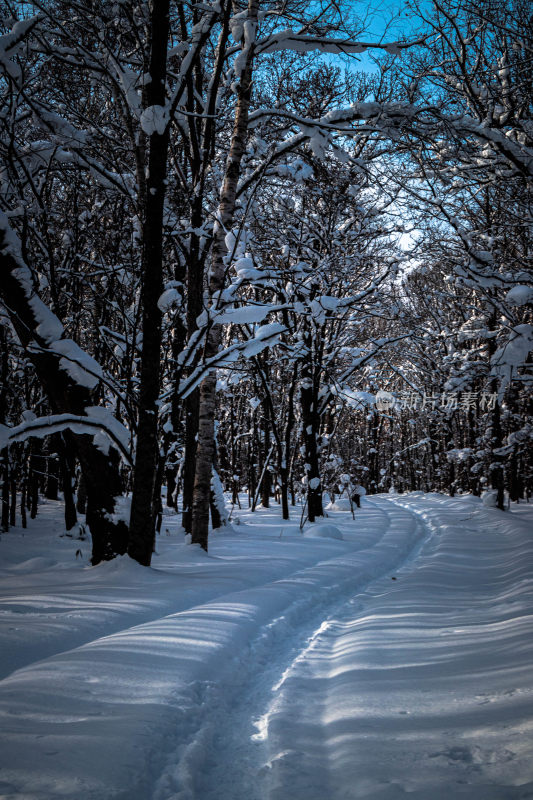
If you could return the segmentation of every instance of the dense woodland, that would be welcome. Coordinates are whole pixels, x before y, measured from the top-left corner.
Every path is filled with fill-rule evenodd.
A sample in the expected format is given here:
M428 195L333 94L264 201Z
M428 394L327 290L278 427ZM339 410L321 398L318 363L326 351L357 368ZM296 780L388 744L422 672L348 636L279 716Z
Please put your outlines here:
M531 178L533 174L533 26L528 0L437 0L408 7L404 36L369 38L363 6L349 0L232 0L189 2L118 0L0 0L0 430L3 532L38 513L39 497L64 498L66 529L93 537L93 563L125 553L148 566L165 505L178 510L192 541L207 549L209 525L225 525L229 498L234 503L279 504L280 519L297 514L312 521L324 514L324 504L360 482L369 493L389 491L487 492L498 506L530 497L533 487Z

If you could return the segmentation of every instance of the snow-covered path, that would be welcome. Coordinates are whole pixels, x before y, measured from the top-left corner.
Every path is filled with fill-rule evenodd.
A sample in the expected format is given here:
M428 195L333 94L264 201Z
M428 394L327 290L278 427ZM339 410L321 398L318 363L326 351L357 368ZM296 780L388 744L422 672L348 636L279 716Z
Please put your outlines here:
M368 502L355 523L346 513L329 512L337 530L342 529L345 538L361 539L360 526L364 526L367 534L373 532L373 544L319 564L262 588L261 595L251 601L260 613L244 648L233 660L232 674L224 678L222 697L219 684L215 685L205 703L206 711L200 727L184 749L186 756L178 758L172 754L154 795L154 799L187 798L198 800L259 800L268 795L270 765L263 724L265 710L288 668L308 647L309 642L327 619L373 581L415 557L427 532L414 515L399 508L390 513L386 502ZM292 786L285 785L285 797L292 797Z
M84 610L90 605L89 623L81 617L83 645L70 649L72 612L66 629L47 639L46 599L41 596L43 632L38 629L38 600L32 604L32 626L46 644L44 661L27 652L26 665L0 681L0 798L103 800L302 800L349 799L394 800L407 794L417 800L459 796L476 800L533 799L533 720L532 529L518 515L489 510L472 498L411 495L368 498L353 523L350 515L332 510L329 521L342 532L344 541L298 535L296 524L281 523L276 511L243 517L241 530L215 538L209 558L181 545L162 556L155 571L126 564L80 571ZM118 602L111 617L98 606L98 595L87 596L87 581L106 581L124 599L124 610ZM131 597L131 578L138 592L144 583L146 599ZM96 619L101 624L101 636L91 635ZM75 605L75 588L69 585L70 606Z
M394 577L376 582L322 625L304 652L300 653L278 684L260 726L268 746L270 767L264 794L272 800L285 800L288 785L295 800L321 800L326 797L392 800L407 795L414 800L461 797L477 800L533 797L532 767L533 733L531 530L523 529L523 535L501 515L474 506L471 513L465 513L465 504L443 499L423 500L411 497L395 501L419 515L434 535L426 542L416 561L407 563Z

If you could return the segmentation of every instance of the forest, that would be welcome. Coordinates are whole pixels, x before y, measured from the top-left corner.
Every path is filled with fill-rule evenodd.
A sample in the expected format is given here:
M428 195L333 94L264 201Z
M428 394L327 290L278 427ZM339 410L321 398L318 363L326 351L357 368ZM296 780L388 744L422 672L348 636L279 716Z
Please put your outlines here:
M280 520L320 520L327 501L350 496L356 483L374 493L440 492L453 497L469 493L500 509L530 498L533 488L532 411L533 284L531 231L533 28L528 0L415 0L373 36L368 31L369 6L346 0L224 0L197 2L117 0L0 0L0 424L2 532L38 515L41 498L62 499L66 530L92 539L92 565L126 554L148 567L166 508L180 514L185 534L207 551L209 531L228 524L229 507L275 507Z

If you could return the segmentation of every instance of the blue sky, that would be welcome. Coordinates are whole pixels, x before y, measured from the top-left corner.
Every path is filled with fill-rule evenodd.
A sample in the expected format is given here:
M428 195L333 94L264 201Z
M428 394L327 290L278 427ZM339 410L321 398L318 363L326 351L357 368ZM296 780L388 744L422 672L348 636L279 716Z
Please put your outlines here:
M369 0L362 2L352 0L354 14L362 19L365 25L365 32L361 39L370 42L388 42L408 39L415 35L419 22L408 9L408 3L404 0ZM356 58L342 59L344 63L353 64L353 70L358 62L361 68L367 71L374 71L376 67L372 60L372 55L377 53L377 50L368 50Z

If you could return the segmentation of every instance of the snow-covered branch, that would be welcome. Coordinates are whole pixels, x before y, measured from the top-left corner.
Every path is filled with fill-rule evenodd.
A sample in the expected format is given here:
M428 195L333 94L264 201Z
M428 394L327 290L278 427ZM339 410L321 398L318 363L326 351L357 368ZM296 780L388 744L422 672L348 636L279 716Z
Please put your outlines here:
M289 29L274 33L265 39L258 41L257 46L258 53L269 53L286 50L302 53L314 51L333 54L359 54L369 49L381 49L392 55L399 55L402 51L424 43L424 39L418 39L411 41L398 41L385 43L373 42L357 42L350 39L332 38L299 34Z
M95 407L87 407L85 416L69 414L56 414L25 421L18 426L10 427L0 424L0 451L12 443L25 441L30 438L43 438L68 429L78 435L89 435L95 438L95 442L100 449L107 450L100 437L102 433L114 444L127 464L132 465L132 457L129 443L130 435L126 428L106 409Z

